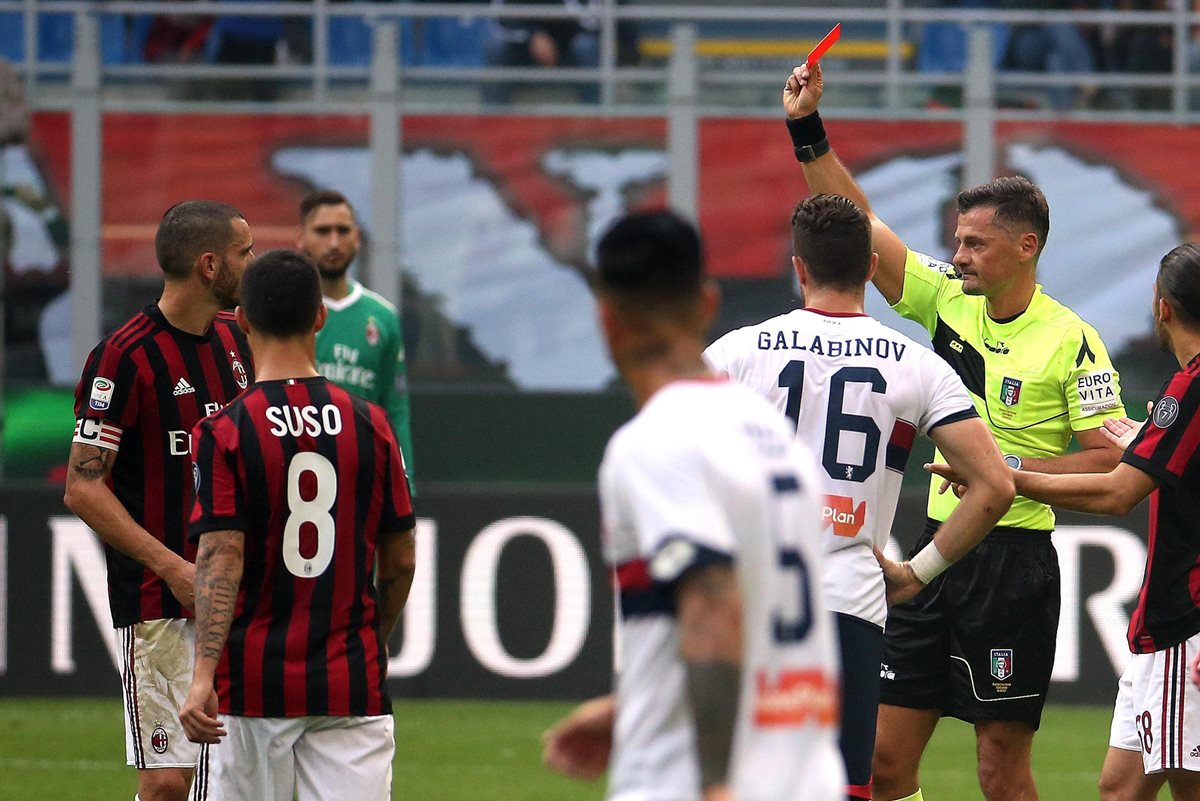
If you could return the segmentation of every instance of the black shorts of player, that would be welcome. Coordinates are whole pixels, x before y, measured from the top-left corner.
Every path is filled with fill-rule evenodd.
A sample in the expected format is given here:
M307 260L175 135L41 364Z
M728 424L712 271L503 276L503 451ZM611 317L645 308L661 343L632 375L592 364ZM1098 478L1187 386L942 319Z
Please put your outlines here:
M1060 607L1060 578L1058 562L1049 532L997 527L972 551L938 577L912 601L889 609L881 668L881 703L916 709L938 709L942 713L971 723L987 720L1018 721L1039 727L1053 666ZM928 544L940 523L931 520L909 557Z
M869 799L880 687L879 666L882 652L883 630L872 622L843 613L836 613L836 619L842 665L842 724L839 743L845 764L848 782L848 797L852 799Z

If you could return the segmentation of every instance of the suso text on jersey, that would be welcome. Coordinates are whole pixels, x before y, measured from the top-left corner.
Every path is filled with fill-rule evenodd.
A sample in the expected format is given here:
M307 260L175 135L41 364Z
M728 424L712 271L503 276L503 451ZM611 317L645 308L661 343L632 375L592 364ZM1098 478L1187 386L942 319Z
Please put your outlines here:
M270 433L277 437L306 435L317 436L321 434L336 435L342 431L342 420L340 410L332 404L326 404L320 408L310 405L299 407L289 405L268 407L265 414L267 419L271 424Z

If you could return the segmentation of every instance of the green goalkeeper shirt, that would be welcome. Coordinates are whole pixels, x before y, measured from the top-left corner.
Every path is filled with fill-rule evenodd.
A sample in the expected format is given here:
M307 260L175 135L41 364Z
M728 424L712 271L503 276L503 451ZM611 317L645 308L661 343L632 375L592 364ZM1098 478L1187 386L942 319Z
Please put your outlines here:
M1038 284L1027 309L1015 318L999 322L988 317L985 297L966 295L951 265L908 250L902 298L892 307L905 317L921 324L930 334L935 351L953 367L966 386L978 412L990 428L1002 453L1029 458L1051 458L1066 452L1073 432L1099 428L1106 418L1124 416L1118 375L1096 330L1068 308L1044 293ZM1055 520L1052 508L1019 495L997 525L1052 531ZM953 493L937 494L942 478L933 475L928 508L929 517L943 522L959 502Z
M412 479L413 461L410 422L410 406L406 383L405 351L397 309L383 297L351 280L349 295L339 300L324 298L329 315L326 324L316 337L317 368L321 374L346 390L378 404L386 410L402 452L407 474Z

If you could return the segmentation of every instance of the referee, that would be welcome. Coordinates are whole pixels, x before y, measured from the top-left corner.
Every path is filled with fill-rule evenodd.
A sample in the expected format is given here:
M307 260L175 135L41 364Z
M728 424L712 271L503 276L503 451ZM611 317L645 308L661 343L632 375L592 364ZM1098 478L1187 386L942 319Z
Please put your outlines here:
M1047 473L1108 472L1118 464L1122 452L1102 435L1103 420L1124 415L1116 372L1095 329L1039 288L1035 270L1049 230L1049 212L1043 192L1023 177L1000 178L960 193L953 266L912 251L873 213L862 190L830 148L817 108L824 86L819 65L794 68L782 93L788 128L811 192L845 195L870 214L879 262L873 282L893 309L926 327L935 349L959 374L1011 467ZM881 671L883 679L873 769L874 799L921 801L918 770L922 753L941 716L950 715L975 725L980 786L987 801L1037 799L1031 767L1032 739L1038 727L1052 671L1060 604L1059 568L1051 540L1055 517L1049 506L1020 496L978 547L931 582L914 600L889 610ZM951 494L938 493L942 478L933 477L925 533L914 548L921 549L959 501ZM1073 435L1080 451L1065 453Z

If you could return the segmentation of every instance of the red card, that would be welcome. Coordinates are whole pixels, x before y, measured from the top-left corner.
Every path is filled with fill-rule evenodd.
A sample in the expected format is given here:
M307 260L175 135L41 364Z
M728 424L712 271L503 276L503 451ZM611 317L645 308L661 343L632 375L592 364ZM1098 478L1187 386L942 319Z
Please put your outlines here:
M814 48L808 55L806 61L807 66L811 69L828 50L840 39L841 27L839 21L831 30Z

